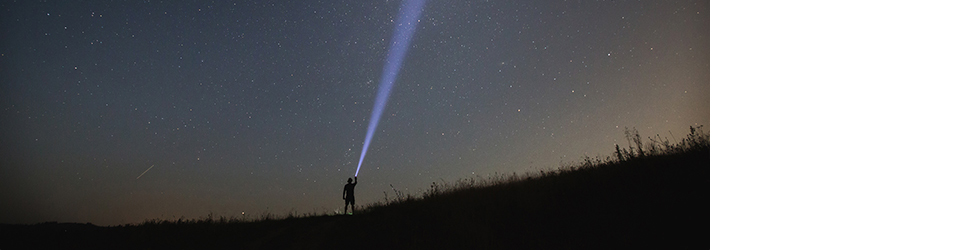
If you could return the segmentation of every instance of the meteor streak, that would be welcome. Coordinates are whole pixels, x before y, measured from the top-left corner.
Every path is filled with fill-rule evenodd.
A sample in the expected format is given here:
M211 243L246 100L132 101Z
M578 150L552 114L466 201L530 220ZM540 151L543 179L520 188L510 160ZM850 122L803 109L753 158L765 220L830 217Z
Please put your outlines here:
M372 111L371 117L355 175L355 178L358 174L370 144L373 138L374 133L385 107L404 58L406 54L425 2L425 0L403 0L401 5L399 18L396 24L391 45L388 52L385 66L384 66L378 92Z
M136 179L137 180L152 168L155 165L151 165L151 166L138 176Z

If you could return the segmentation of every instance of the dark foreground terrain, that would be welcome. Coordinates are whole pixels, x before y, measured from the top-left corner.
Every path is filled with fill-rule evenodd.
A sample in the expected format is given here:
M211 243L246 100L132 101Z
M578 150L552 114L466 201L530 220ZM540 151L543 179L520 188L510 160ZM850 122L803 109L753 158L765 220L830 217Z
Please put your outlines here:
M205 221L144 223L140 225L102 227L89 224L49 223L30 225L0 225L0 249L94 249L98 248L151 249L486 249L582 249L586 248L617 249L707 249L709 242L709 149L706 147L681 153L633 158L615 163L545 173L535 177L519 177L487 187L469 188L429 195L422 199L406 199L383 206L376 206L354 216L319 216L248 222L231 222Z

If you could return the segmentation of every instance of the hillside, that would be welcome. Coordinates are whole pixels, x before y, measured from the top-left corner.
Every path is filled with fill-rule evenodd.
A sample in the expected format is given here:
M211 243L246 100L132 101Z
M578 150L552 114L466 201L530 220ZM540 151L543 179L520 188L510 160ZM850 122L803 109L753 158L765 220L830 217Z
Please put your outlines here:
M664 248L707 248L709 233L709 148L705 146L679 153L631 158L619 161L542 173L532 177L521 177L483 187L471 187L433 193L422 198L405 199L369 208L353 216L339 215L238 222L220 222L213 220L155 222L132 226L100 227L88 224L47 223L32 225L0 225L0 249L42 248L251 249L337 249L351 248L374 249L384 248L405 249L547 249L628 247L641 249Z

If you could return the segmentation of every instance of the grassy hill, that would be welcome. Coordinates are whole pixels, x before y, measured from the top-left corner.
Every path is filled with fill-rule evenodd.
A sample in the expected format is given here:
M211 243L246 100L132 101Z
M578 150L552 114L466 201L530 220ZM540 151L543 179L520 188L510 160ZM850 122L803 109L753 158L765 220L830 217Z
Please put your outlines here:
M709 149L706 136L695 134L692 127L692 134L677 144L654 141L643 147L639 135L635 135L637 145L626 151L617 150L616 159L588 159L579 166L522 176L515 175L488 181L465 180L449 185L434 184L430 191L418 197L399 194L397 199L373 205L354 215L330 215L249 221L203 219L190 221L151 221L138 225L103 227L86 224L46 223L31 225L0 225L0 249L39 248L217 249L378 249L383 248L406 249L575 249L601 247L650 249L709 248Z

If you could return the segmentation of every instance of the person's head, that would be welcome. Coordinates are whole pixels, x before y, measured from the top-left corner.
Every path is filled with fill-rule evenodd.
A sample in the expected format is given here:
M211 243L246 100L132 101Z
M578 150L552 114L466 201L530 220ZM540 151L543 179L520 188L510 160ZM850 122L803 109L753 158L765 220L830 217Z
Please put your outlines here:
M348 178L347 182L350 183L354 180L352 178Z

